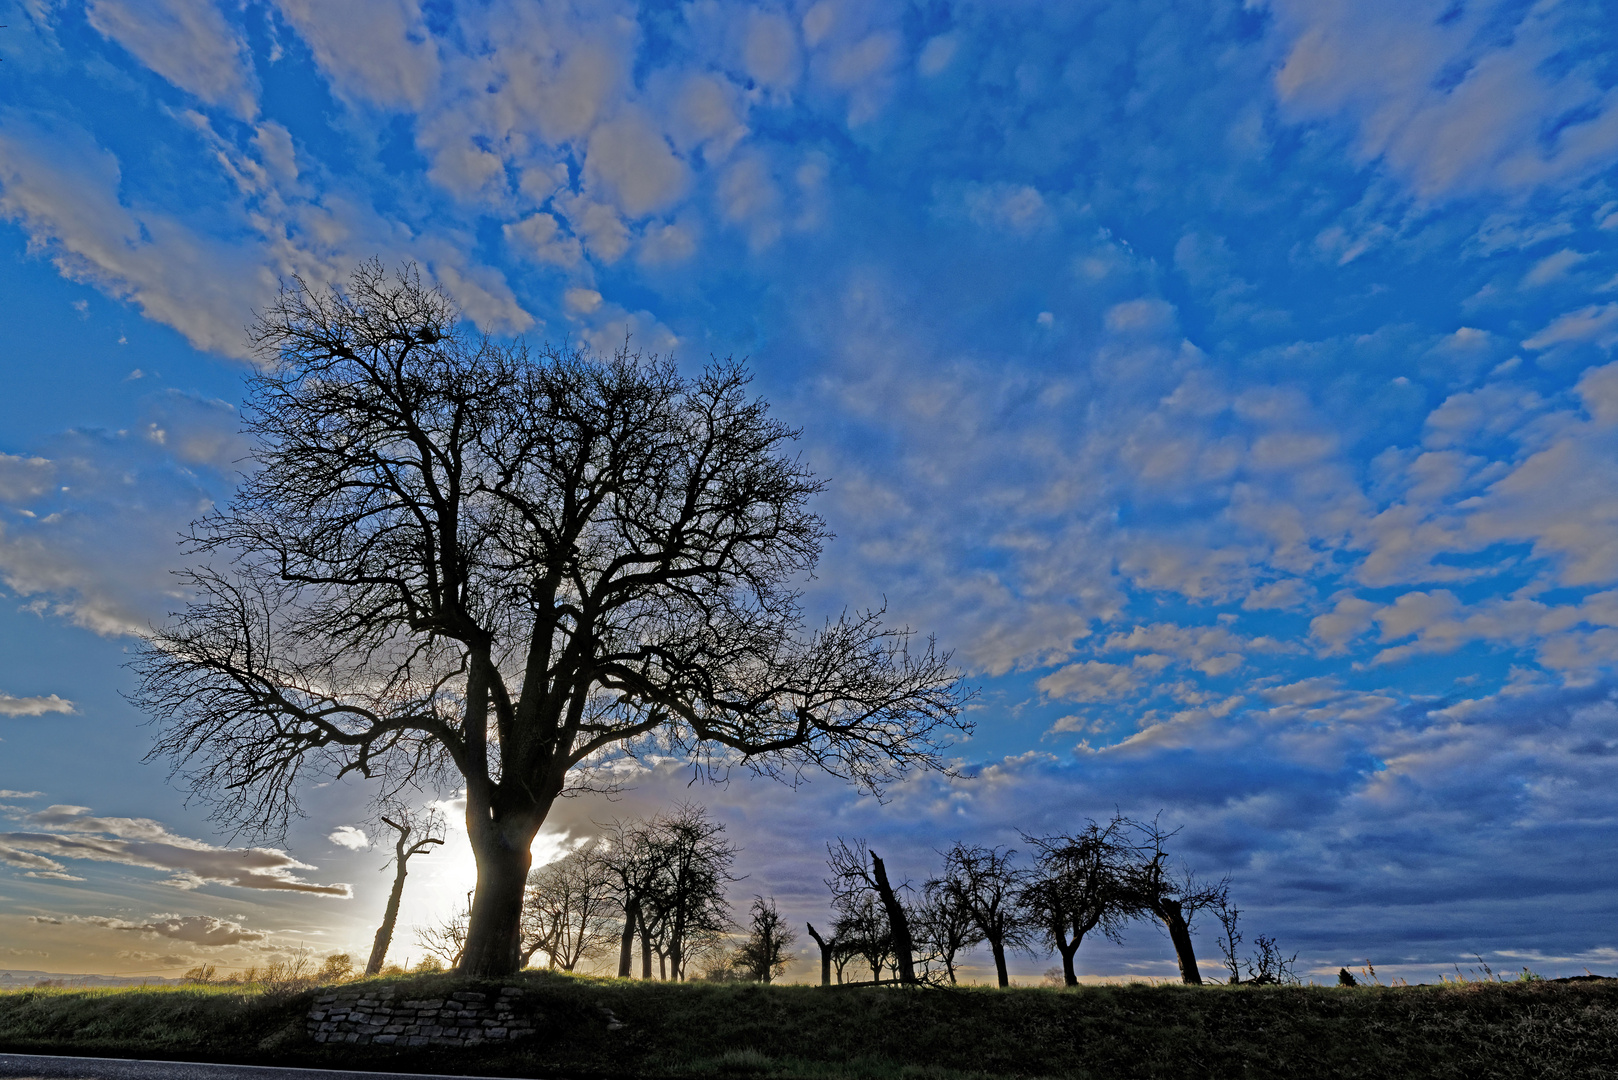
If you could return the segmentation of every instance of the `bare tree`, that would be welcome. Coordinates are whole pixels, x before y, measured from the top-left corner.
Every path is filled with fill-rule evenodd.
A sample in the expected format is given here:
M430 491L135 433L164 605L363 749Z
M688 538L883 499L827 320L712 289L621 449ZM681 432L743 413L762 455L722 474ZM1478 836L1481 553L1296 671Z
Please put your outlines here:
M155 748L222 817L259 834L284 831L305 776L360 774L381 779L384 799L409 782L465 786L467 830L479 871L461 970L480 977L512 973L519 963L521 911L532 842L555 799L613 754L679 754L717 775L734 763L776 777L817 766L873 791L914 767L941 768L941 737L961 728L964 693L947 657L880 623L880 613L850 614L806 634L793 582L814 566L828 531L807 503L823 486L788 449L797 433L771 418L741 366L725 360L688 380L669 361L499 344L468 333L450 300L409 271L391 276L373 261L354 272L347 289L319 292L296 280L257 321L250 337L263 362L244 405L253 463L230 506L193 526L192 550L207 561L183 578L192 602L144 644L133 701L164 725Z
M464 957L473 907L473 892L467 892L465 905L461 910L435 924L417 931L417 941L430 957L452 968L457 967Z
M984 940L971 911L959 902L957 897L940 882L928 882L923 901L913 914L913 921L919 942L926 945L929 957L944 965L947 979L953 986L957 981L955 961L958 954L979 944Z
M795 958L787 951L796 940L796 934L784 924L778 911L773 897L755 896L750 912L750 937L737 951L735 966L744 978L768 984L785 971Z
M603 840L602 862L612 882L614 894L622 914L618 977L627 979L632 973L633 946L638 933L645 942L641 916L642 904L653 889L661 870L659 863L660 850L652 841L651 830L644 821L615 821L610 824ZM649 951L644 974L649 977Z
M393 936L407 873L407 863L412 856L429 852L433 846L442 844L443 821L434 810L419 820L407 807L399 806L380 819L397 832L394 861L395 876L382 922L374 937L373 947L364 972L367 977L380 973Z
M1026 949L1031 940L1030 927L1018 904L1023 887L1023 876L1014 866L1015 850L996 847L967 846L958 842L945 855L943 876L928 883L931 888L948 897L948 902L969 913L992 952L999 987L1009 987L1006 953L1008 949Z
M859 956L871 967L873 983L881 983L884 967L894 960L893 934L887 913L873 891L860 891L839 900L838 914L833 931L837 949L832 961L837 965L838 982L842 982L843 971L849 961Z
M525 967L536 953L546 953L548 967L572 972L580 961L601 952L620 929L614 916L619 906L615 895L613 875L602 856L599 842L591 842L531 872L524 900L522 957Z
M735 879L728 873L737 849L723 838L724 824L712 820L702 806L684 803L669 814L657 816L650 824L651 859L658 871L640 905L641 926L662 961L667 960L667 978L683 980L689 956L698 945L711 947L719 943L720 936L732 925L724 887Z
M852 912L863 896L874 896L885 916L888 943L897 977L902 984L913 984L917 982L914 966L914 945L907 912L888 876L883 860L860 839L850 843L839 837L835 844L828 844L828 864L834 876L825 882L833 892L834 904L841 911ZM873 943L878 939L866 933L866 941ZM838 938L846 936L841 929L835 929ZM873 971L879 971L879 964L873 962Z
M1175 831L1164 831L1155 819L1149 823L1130 823L1137 836L1135 841L1136 857L1126 871L1124 884L1128 905L1137 911L1157 918L1168 932L1184 984L1202 985L1191 935L1191 927L1197 913L1204 908L1218 907L1228 896L1228 882L1222 881L1210 884L1201 880L1186 867L1174 874L1166 846Z
M1123 923L1132 914L1125 876L1134 851L1125 834L1130 822L1118 814L1104 825L1091 821L1076 834L1042 837L1022 836L1035 852L1036 866L1019 898L1023 910L1047 943L1061 955L1064 985L1078 985L1073 959L1085 936L1099 927L1107 937L1118 941Z

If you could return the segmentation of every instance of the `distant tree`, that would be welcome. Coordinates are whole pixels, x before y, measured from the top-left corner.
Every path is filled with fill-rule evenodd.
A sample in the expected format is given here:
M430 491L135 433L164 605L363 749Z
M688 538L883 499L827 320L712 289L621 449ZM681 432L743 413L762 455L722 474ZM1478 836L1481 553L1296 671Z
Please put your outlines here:
M863 891L841 899L833 933L838 948L832 960L836 964L839 984L843 981L843 972L848 962L856 958L863 959L871 969L873 982L881 982L883 969L894 961L894 939L887 912L872 891Z
M465 906L460 911L437 923L417 931L418 944L429 954L420 964L435 963L434 967L423 969L419 963L415 970L440 970L444 967L454 968L460 964L466 947L473 905L473 894L468 892Z
M621 978L631 977L634 944L638 934L644 940L641 912L661 873L661 849L654 844L648 823L639 821L615 821L609 825L602 841L601 858L621 914L621 935L617 975ZM650 975L649 947L648 943L644 975Z
M773 898L755 896L750 911L750 933L748 939L739 947L735 960L736 969L746 979L767 984L782 973L795 959L788 951L797 939L795 933L783 923Z
M1224 962L1228 972L1228 983L1233 985L1241 982L1241 960L1239 954L1239 947L1245 938L1239 926L1241 911L1237 908L1225 897L1212 907L1224 933L1218 940Z
M843 915L834 930L838 939L847 939L853 948L857 940L864 941L867 951L885 939L885 953L864 952L868 959L873 959L873 972L880 972L880 963L874 957L890 953L898 981L907 985L918 982L914 965L914 943L907 911L888 875L883 860L861 840L847 841L839 837L834 844L828 844L828 864L833 876L825 881L833 894L834 907ZM866 910L867 896L880 905L886 926L886 937L876 936L872 927L856 926L852 918L872 922Z
M913 922L918 942L925 945L930 958L944 965L946 976L950 984L957 984L955 960L958 954L979 944L984 940L972 913L951 890L944 887L942 882L930 880L925 888L923 901L913 913Z
M1027 949L1032 940L1034 931L1020 905L1025 877L1014 865L1015 850L996 847L968 846L958 842L944 856L945 861L942 876L929 883L932 889L946 897L949 903L968 913L992 951L999 987L1008 987L1007 950Z
M334 953L325 957L321 965L314 973L313 978L316 983L325 984L341 983L353 978L355 967L351 954L345 953Z
M597 955L619 931L615 915L618 909L612 874L596 840L570 852L559 859L531 872L524 902L523 927L523 960L526 967L536 953L545 952L549 968L571 971L586 957Z
M775 777L817 766L874 791L913 767L941 768L941 736L968 727L959 714L965 696L947 656L881 624L880 613L851 614L806 633L794 584L814 567L828 530L807 504L823 486L789 449L797 434L748 393L745 369L726 360L689 379L667 361L502 344L470 334L452 301L409 271L394 276L372 261L354 272L346 289L318 291L296 279L256 321L250 338L261 359L243 410L253 457L231 505L193 526L192 550L210 559L182 579L192 601L144 643L133 700L163 725L155 748L220 815L258 833L283 833L306 775L378 777L384 798L415 782L465 787L467 831L479 872L459 968L476 977L516 971L531 844L555 800L615 754L671 753L718 772L733 762Z
M1128 839L1129 820L1117 814L1104 825L1091 821L1076 834L1042 837L1022 834L1035 855L1035 867L1027 878L1020 899L1021 908L1046 945L1055 949L1061 957L1063 983L1069 986L1077 985L1074 957L1086 935L1097 928L1115 941L1131 911L1131 895L1124 882L1134 850Z
M442 845L443 821L434 810L424 816L413 814L408 807L400 806L381 817L382 821L397 832L394 861L395 875L382 922L376 933L364 974L371 977L380 973L394 933L410 858L430 851L433 846Z
M816 943L820 951L821 969L821 986L831 985L834 959L839 947L838 941L834 934L829 940L817 932L812 923L806 923L807 929L810 936ZM841 966L838 971L839 977L837 981L841 982Z
M1124 887L1128 905L1134 910L1158 919L1170 935L1183 983L1200 986L1202 982L1191 936L1191 928L1197 913L1206 908L1217 908L1228 896L1228 882L1209 883L1201 880L1187 868L1174 873L1166 845L1175 833L1162 829L1155 819L1150 823L1133 822L1135 857L1125 870Z
M641 907L642 927L653 928L652 941L661 961L667 960L667 978L683 980L689 955L701 949L719 946L722 934L732 926L725 886L734 879L729 871L738 850L724 838L725 825L712 820L702 806L687 803L651 822L651 842L658 873Z

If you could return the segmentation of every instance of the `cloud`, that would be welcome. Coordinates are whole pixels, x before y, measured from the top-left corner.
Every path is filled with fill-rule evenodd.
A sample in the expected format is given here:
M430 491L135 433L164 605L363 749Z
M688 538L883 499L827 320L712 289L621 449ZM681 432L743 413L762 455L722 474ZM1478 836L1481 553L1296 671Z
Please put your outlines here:
M178 87L210 104L225 106L242 119L251 120L257 112L257 89L243 39L226 21L212 0L161 0L133 5L124 0L92 0L85 11L90 25L125 48L149 68Z
M312 49L316 60L339 94L388 108L421 107L438 81L440 68L435 40L423 24L421 5L413 0L353 0L340 4L321 3L317 0L275 0L277 9Z
M1572 344L1592 343L1604 348L1609 348L1618 343L1618 302L1602 305L1593 305L1559 316L1523 342L1525 347L1541 351Z
M41 796L44 793L37 791L19 791L0 789L0 798L30 799Z
M339 827L328 835L327 840L336 845L357 851L366 849L371 846L371 842L362 829L355 826L345 825Z
M50 713L63 713L70 714L76 711L74 703L56 695L27 697L21 698L0 692L0 715L17 716L38 716ZM20 797L13 794L9 797Z
M1514 8L1498 2L1452 7L1437 2L1403 5L1366 5L1343 0L1286 0L1272 5L1288 53L1274 80L1285 114L1295 119L1347 116L1357 131L1357 150L1365 160L1378 159L1422 196L1430 197L1572 185L1618 160L1618 90L1603 86L1584 59L1604 46L1581 30L1578 13L1556 5Z
M171 872L165 884L187 890L211 883L249 889L298 892L344 898L351 896L350 886L312 883L299 877L296 871L314 869L280 850L265 848L223 848L171 833L165 826L151 819L93 816L88 808L58 804L22 817L24 823L45 831L0 833L0 862L32 872L30 876L62 876L66 866L60 860L85 860Z
M266 932L250 930L238 923L209 916L189 916L163 914L154 916L146 922L132 922L111 917L91 916L67 916L65 921L170 939L204 947L219 947L264 940Z

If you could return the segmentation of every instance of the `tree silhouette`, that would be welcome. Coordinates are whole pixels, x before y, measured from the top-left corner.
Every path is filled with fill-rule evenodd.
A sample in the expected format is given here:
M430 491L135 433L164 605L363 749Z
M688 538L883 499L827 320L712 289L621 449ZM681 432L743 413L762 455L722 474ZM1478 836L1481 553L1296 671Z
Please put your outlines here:
M230 506L193 526L188 606L149 638L133 665L140 678L133 700L163 725L155 748L219 815L257 833L284 831L304 777L357 774L381 780L383 798L413 782L465 787L467 830L479 871L460 969L484 977L518 968L522 901L532 842L555 799L615 756L653 750L719 773L734 763L774 777L819 767L875 791L912 767L941 768L940 738L962 722L963 690L946 657L881 624L879 613L852 613L805 633L793 582L813 568L828 531L807 503L823 486L789 450L794 433L747 393L747 372L727 360L688 380L667 360L503 345L468 333L451 301L409 272L392 277L374 262L358 269L345 290L315 291L298 280L256 321L251 338L264 363L250 382L244 422L255 441L251 466Z

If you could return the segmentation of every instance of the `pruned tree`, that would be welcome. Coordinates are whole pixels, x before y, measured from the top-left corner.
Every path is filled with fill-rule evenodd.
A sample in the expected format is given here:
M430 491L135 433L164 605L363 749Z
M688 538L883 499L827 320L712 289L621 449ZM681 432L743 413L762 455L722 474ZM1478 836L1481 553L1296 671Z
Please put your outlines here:
M870 921L865 912L864 898L873 898L880 905L886 925L886 949L890 951L896 975L901 984L917 983L914 965L914 943L907 912L888 876L884 861L861 840L847 841L839 837L834 844L828 844L828 864L833 876L825 882L833 893L834 905L840 913L852 917L856 907L862 921ZM852 947L856 939L853 932L844 934L844 920L840 919L835 931L837 938L847 938ZM869 948L882 938L860 927ZM879 979L880 964L873 959L874 978ZM879 955L868 951L867 958Z
M979 944L984 940L971 911L950 891L936 881L927 883L922 902L912 914L918 943L924 943L930 960L943 964L948 982L953 985L957 983L956 960L958 954Z
M809 936L815 941L820 953L821 986L830 986L832 979L832 970L834 959L839 947L839 943L835 935L829 939L822 936L814 927L812 923L806 923ZM841 968L839 967L839 977L838 981L841 982Z
M1104 825L1091 820L1078 833L1046 837L1022 836L1035 854L1035 866L1022 891L1020 905L1031 925L1036 928L1045 943L1060 954L1064 985L1077 986L1074 958L1087 933L1099 928L1110 939L1119 941L1121 928L1131 914L1131 896L1125 881L1134 851L1128 837L1129 820L1117 814Z
M1193 985L1203 984L1190 931L1196 915L1201 909L1217 907L1228 898L1228 882L1223 880L1211 884L1200 879L1187 867L1175 873L1166 846L1176 831L1165 831L1155 819L1150 823L1131 822L1136 856L1126 869L1124 885L1128 905L1135 911L1151 916L1160 921L1170 937L1183 983Z
M283 833L305 777L358 774L379 779L384 799L408 783L465 787L467 830L479 871L461 970L482 977L515 971L531 844L554 800L614 754L680 755L717 774L734 763L775 777L819 767L873 791L914 767L942 769L941 739L961 728L964 692L946 656L881 623L880 613L849 614L806 633L793 583L813 568L828 531L807 504L823 486L789 450L795 434L748 393L745 369L726 360L689 379L666 360L500 344L468 332L452 302L408 271L392 276L374 261L355 271L346 289L316 290L296 279L256 321L250 338L262 361L243 408L253 460L230 506L194 524L191 550L205 560L182 579L192 601L144 643L133 701L163 725L155 748L219 815L255 833Z
M1027 949L1032 939L1032 929L1019 905L1025 878L1014 865L1015 850L996 847L968 846L958 842L944 856L945 864L941 877L928 883L930 888L948 898L949 903L968 913L991 950L1000 987L1008 987L1007 950Z
M522 952L525 967L537 953L545 953L548 967L572 972L581 960L601 953L619 932L616 916L619 906L614 888L614 877L602 855L599 841L593 841L531 872L524 900Z
M397 806L380 818L397 833L394 859L395 875L382 922L374 936L373 947L364 972L365 976L375 976L381 972L394 933L410 858L430 852L431 848L443 843L443 821L436 811L429 811L424 814L416 813L404 806Z
M738 948L734 965L743 978L768 984L785 971L795 958L788 951L796 939L795 933L785 925L778 911L773 897L755 896L750 911L750 931L748 939Z

